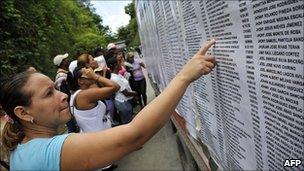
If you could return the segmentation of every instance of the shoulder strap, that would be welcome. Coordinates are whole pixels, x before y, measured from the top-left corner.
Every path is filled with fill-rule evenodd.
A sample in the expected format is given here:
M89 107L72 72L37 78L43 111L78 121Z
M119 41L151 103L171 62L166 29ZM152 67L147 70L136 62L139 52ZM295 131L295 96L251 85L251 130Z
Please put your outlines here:
M74 110L75 106L74 105L76 98L77 94L82 90L78 90L72 95L71 96L70 103L69 107L70 105L70 111L73 116L74 114Z
M107 106L106 100L99 100L102 102L102 104L103 102L106 107L106 113L107 115L110 111L108 104Z

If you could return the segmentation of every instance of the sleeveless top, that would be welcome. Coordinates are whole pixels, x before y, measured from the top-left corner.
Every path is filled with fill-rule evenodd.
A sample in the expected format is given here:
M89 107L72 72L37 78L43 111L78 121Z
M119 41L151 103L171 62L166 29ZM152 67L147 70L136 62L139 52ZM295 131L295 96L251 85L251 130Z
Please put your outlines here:
M12 151L10 155L10 170L54 170L52 171L60 170L61 151L65 140L71 134L64 134L62 135L58 135L51 138L36 138L31 140L26 143L22 144L18 144L17 148Z
M77 109L74 105L76 96L82 90L77 90L72 96L71 94L70 104L70 108L71 112L74 116L80 129L80 132L95 132L111 128L111 124L109 116L107 115L106 106L103 102L99 100L98 99L97 104L94 108L87 110L81 110Z

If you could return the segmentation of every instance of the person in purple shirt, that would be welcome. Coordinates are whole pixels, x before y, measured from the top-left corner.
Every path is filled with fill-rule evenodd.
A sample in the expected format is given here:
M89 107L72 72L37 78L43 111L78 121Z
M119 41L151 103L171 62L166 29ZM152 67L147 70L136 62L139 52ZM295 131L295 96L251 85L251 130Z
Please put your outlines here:
M143 62L139 59L134 59L134 53L130 52L129 54L128 52L128 62L132 64L133 68L132 73L134 80L134 86L135 90L138 94L138 98L139 104L142 108L147 105L146 85L146 81L142 68L143 66L145 69L145 66ZM142 102L143 100L143 104Z

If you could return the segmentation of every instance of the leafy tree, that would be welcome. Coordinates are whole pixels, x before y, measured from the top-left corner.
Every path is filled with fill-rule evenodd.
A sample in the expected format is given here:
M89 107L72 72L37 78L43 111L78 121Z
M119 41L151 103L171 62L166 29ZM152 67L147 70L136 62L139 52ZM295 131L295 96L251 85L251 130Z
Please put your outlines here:
M129 48L141 45L140 44L140 41L138 31L138 27L136 17L135 5L134 1L126 6L125 7L125 13L131 16L129 17L131 18L128 25L120 27L118 30L117 35L117 39L120 40L125 40L128 49Z
M131 19L136 18L135 6L134 1L133 2L129 4L126 6L125 6L124 10L125 8L125 13L129 15L130 15Z
M83 53L86 53L91 51L97 47L95 46L105 46L106 42L105 37L102 37L96 34L92 33L86 33L88 34L84 34L80 37L78 37L79 40L77 42L73 47L74 51L76 52L77 56Z
M7 75L25 70L30 65L35 67L42 72L52 77L54 76L56 69L52 62L54 56L60 53L69 53L72 58L76 58L79 53L90 51L98 45L106 46L107 39L111 39L109 27L103 26L101 17L94 13L88 0L70 1L46 0L48 1L32 0L21 1L19 0L0 0L0 75Z

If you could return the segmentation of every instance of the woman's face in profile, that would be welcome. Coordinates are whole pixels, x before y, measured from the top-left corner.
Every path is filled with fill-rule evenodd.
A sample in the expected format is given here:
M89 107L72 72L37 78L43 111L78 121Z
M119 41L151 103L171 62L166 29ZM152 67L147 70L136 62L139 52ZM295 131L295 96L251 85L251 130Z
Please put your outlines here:
M123 59L123 53L122 52L118 52L116 58L118 61L119 61Z
M97 68L98 68L98 64L96 60L94 60L94 59L90 54L89 59L89 68L90 66L93 70Z
M48 77L39 73L35 73L31 75L24 88L24 91L31 93L32 96L31 101L32 101L30 107L25 107L26 111L29 115L33 116L34 122L38 124L46 127L57 128L61 124L65 123L70 120L71 116L67 99L67 95L55 89L53 81Z

